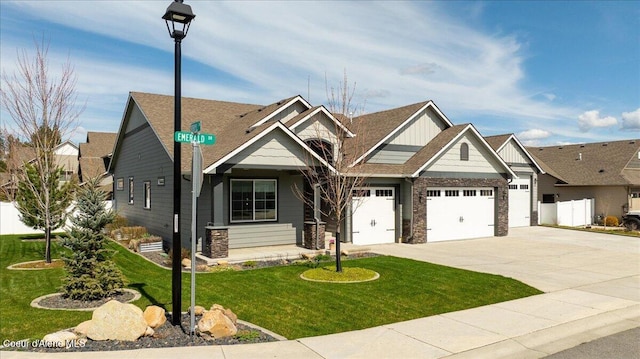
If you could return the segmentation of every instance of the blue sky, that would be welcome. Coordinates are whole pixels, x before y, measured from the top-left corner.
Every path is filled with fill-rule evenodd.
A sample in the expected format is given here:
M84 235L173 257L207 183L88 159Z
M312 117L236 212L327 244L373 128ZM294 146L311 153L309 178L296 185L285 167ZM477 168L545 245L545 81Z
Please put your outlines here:
M433 2L295 1L271 2L233 1L223 2L186 0L197 16L183 45L183 96L266 105L300 93L314 105L326 103L325 75L330 85L337 85L346 69L350 82L356 82L356 101L369 113L432 99L454 124L473 123L483 135L514 133L527 145L549 145L640 138L640 1L546 1ZM54 74L68 58L75 67L80 104L87 103L78 128L70 137L75 141L84 141L87 131L117 131L129 91L173 94L173 43L161 18L170 1L1 1L0 6L0 62L5 73L14 72L17 50L33 50L34 39L48 38L50 68ZM2 125L11 126L11 119L2 111Z

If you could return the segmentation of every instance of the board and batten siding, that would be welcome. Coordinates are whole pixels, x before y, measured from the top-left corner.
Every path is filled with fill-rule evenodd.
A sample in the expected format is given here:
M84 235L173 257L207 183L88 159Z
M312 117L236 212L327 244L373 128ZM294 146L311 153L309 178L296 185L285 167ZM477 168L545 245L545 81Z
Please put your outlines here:
M493 158L477 139L468 133L467 132L448 148L449 149L438 158L425 170L431 172L462 173L501 173L504 171L497 160ZM469 156L468 160L464 161L460 159L460 150L462 143L467 143L469 151Z
M310 139L322 139L332 144L336 142L336 124L334 124L332 120L328 119L324 113L320 112L309 119L295 128L294 130L297 136L304 141Z
M271 135L263 137L250 145L240 153L229 160L229 163L233 163L237 166L242 167L269 166L277 166L280 168L291 168L306 167L305 162L309 155L303 152L302 148L290 137L279 130L272 131Z
M500 150L499 154L502 159L507 163L530 164L530 160L529 159L519 146L516 145L512 139Z
M386 141L387 144L399 145L424 146L428 143L443 130L448 127L432 109L427 109L419 114L408 124L397 133Z
M151 234L162 236L167 242L172 236L172 190L173 186L172 177L173 162L138 108L133 106L123 140L120 146L117 161L114 168L114 181L123 178L124 186L123 190L114 189L115 208L119 214L127 218L129 225L138 225L146 227ZM144 209L144 181L149 181L151 186L151 202L150 209ZM131 176L134 180L134 204L128 204L128 181ZM158 178L164 178L164 186L158 185Z

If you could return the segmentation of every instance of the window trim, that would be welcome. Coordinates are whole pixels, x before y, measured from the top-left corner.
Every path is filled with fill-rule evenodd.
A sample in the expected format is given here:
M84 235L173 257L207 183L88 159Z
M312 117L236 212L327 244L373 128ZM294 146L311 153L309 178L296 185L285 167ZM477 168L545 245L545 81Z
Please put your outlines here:
M460 146L460 161L469 161L469 145L465 142L463 142Z
M128 180L128 186L129 184L128 191L128 203L129 205L133 205L134 203L134 177L129 177Z
M239 223L253 223L274 222L278 221L279 204L278 197L278 179L272 178L231 178L229 184L229 222L234 224ZM252 182L252 215L253 219L249 219L237 220L233 219L233 186L234 182ZM274 183L275 197L274 196L275 208L274 218L264 219L256 219L256 203L255 194L256 182L260 182L259 181L272 182Z
M143 195L144 199L143 206L144 209L151 209L151 181L144 181L143 184Z

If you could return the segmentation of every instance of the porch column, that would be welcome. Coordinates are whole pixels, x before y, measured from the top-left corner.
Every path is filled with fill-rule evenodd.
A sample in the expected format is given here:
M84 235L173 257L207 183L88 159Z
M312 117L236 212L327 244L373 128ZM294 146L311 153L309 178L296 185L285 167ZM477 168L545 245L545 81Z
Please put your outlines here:
M217 227L224 226L224 190L223 174L216 174L212 176L212 185L213 189L212 204L212 215L213 225Z

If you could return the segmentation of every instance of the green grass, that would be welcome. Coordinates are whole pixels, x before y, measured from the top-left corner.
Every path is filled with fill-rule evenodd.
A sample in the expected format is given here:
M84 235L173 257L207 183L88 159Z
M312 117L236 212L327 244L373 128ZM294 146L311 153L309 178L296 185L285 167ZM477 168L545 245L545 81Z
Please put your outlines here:
M536 289L514 280L500 276L478 273L395 257L381 256L354 260L343 261L343 268L362 267L378 272L380 279L365 283L343 284L311 282L300 279L299 275L310 268L302 265L270 268L245 271L230 271L196 274L196 303L205 307L217 303L230 308L242 319L259 325L291 339L361 329L504 301L541 293ZM18 236L0 236L0 341L36 338L57 330L74 326L90 317L91 313L56 311L31 308L29 304L36 297L58 291L64 271L60 269L33 271L15 271L5 269L8 265L42 258L43 242L21 242ZM171 311L171 271L160 268L112 242L110 247L118 252L113 258L129 281L129 287L138 290L143 296L135 304L142 308L153 303ZM190 274L183 275L183 311L189 307ZM54 243L53 258L59 257L60 247Z
M546 227L564 229L581 231L597 233L610 234L621 236L633 237L640 238L640 232L636 231L631 231L624 229L619 228L615 229L607 229L596 227L592 227L588 228L584 227L575 227L555 225L543 224L540 226Z

